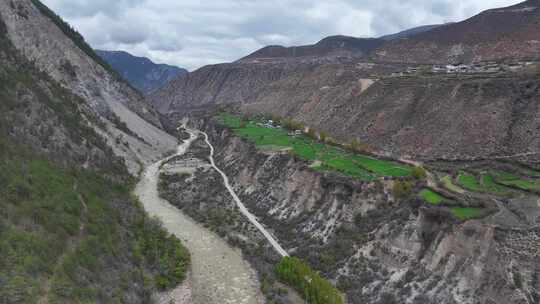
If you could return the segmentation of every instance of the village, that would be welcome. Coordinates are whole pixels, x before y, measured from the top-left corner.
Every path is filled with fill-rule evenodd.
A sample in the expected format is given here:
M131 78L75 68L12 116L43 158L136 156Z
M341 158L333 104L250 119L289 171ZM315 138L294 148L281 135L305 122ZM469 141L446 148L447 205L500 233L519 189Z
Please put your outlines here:
M404 71L391 73L391 77L400 77L414 75L421 73L450 74L492 74L504 72L518 72L536 64L537 63L528 61L526 62L514 62L508 63L486 62L471 64L457 64L439 65L425 66L409 67Z
M257 126L266 128L271 129L282 129L282 126L276 123L272 120L271 119L264 122L261 122L257 123ZM299 136L309 131L309 129L307 127L303 130L298 129L288 132L288 136Z

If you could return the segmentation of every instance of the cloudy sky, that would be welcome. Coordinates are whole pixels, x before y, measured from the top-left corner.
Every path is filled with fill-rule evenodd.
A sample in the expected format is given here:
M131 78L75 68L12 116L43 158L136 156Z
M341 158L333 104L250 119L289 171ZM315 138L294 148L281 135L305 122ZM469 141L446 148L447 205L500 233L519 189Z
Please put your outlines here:
M41 0L81 32L94 48L110 50L124 50L140 56L146 56L159 63L166 63L181 66L191 70L209 64L234 61L268 44L293 45L312 44L326 36L340 34L361 37L371 37L384 35L420 25L457 21L470 17L485 9L505 6L522 2L513 0L314 0L108 0Z

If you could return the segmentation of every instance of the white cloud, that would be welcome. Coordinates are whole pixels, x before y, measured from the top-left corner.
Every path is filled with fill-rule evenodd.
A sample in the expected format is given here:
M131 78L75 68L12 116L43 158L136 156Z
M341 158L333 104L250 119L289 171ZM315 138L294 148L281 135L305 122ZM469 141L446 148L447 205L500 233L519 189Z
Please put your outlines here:
M340 34L360 37L379 36L421 25L458 21L471 16L485 9L515 4L521 2L514 0L385 0L335 0L331 1L313 0L216 0L210 1L186 0L41 0L62 16L83 34L93 47L113 50L124 50L139 56L146 56L157 62L178 65L192 70L207 64L234 61L268 44L298 45L315 43L326 36Z

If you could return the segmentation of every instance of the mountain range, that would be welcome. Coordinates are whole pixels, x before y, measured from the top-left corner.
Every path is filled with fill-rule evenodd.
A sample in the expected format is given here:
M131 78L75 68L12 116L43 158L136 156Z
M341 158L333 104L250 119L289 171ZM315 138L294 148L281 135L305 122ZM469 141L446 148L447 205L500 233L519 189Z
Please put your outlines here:
M147 94L166 85L171 80L179 76L184 75L189 72L185 69L165 64L156 64L147 58L134 56L124 51L110 51L96 50L96 53L102 58L126 80L134 87L144 94Z

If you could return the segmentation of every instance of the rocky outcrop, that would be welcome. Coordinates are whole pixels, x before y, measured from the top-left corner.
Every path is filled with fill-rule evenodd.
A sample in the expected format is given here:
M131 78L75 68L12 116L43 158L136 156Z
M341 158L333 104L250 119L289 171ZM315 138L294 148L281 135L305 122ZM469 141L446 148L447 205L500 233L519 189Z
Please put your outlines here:
M539 271L537 266L540 261L538 240L540 231L537 227L540 211L533 199L517 198L502 205L497 213L478 220L459 222L443 209L425 206L415 201L401 202L395 201L389 191L390 181L362 182L330 173L322 173L311 170L307 163L287 154L258 151L254 146L232 135L229 131L211 123L204 124L216 149L216 161L229 177L234 188L246 206L268 227L272 229L279 240L292 254L302 257L336 283L347 294L349 303L527 303L538 301ZM518 225L503 214L518 209L537 216L518 219Z
M176 140L162 131L158 116L153 107L146 102L141 95L126 84L120 81L98 61L81 36L75 32L57 16L36 0L0 1L0 17L6 25L7 35L16 50L41 71L48 75L62 86L81 98L87 107L98 120L101 127L91 124L106 139L116 154L125 159L131 172L135 175L140 169L140 164L157 159L164 153L175 148Z

